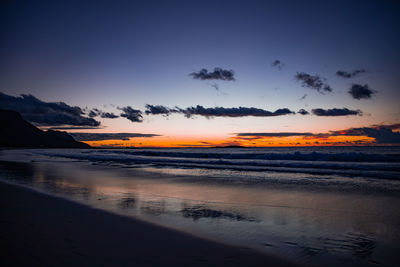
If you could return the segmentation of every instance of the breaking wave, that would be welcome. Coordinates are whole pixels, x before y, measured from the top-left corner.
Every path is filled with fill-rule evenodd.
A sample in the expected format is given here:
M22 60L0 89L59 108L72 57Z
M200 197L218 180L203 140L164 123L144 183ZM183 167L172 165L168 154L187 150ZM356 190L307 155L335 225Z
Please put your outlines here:
M396 149L387 154L384 148L378 149L372 148L361 151L354 151L350 148L336 149L320 149L320 151L309 151L305 148L301 149L272 149L250 149L246 148L226 149L185 148L185 149L107 149L81 150L40 150L36 152L42 155L113 164L120 164L131 167L151 166L158 167L189 168L220 169L225 169L241 171L263 171L320 174L369 177L400 180L400 155Z

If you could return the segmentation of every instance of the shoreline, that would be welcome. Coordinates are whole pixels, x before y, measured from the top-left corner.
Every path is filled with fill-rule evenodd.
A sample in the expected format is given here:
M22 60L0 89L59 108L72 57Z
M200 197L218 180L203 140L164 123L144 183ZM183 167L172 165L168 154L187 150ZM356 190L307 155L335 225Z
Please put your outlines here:
M135 219L126 217L90 207L58 197L40 193L30 189L0 181L0 206L2 211L0 217L0 237L3 257L1 261L9 266L109 266L255 266L295 266L295 264L284 260L272 255L267 255L248 248L237 247L218 243Z

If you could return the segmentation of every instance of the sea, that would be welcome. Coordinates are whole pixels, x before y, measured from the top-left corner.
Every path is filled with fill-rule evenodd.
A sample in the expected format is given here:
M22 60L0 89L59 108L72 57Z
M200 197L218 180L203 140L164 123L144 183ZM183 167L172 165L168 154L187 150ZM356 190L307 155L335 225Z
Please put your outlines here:
M400 147L389 146L373 147L297 147L243 148L153 148L105 149L0 149L0 180L81 203L96 208L135 218L211 240L279 256L304 265L317 266L398 266L400 259L400 155Z

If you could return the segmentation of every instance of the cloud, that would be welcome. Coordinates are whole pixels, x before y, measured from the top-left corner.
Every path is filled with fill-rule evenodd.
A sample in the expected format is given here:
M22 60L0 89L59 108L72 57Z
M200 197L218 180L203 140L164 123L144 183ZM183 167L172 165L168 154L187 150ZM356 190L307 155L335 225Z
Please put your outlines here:
M271 67L276 67L280 70L282 70L282 69L285 65L284 63L279 60L274 60L271 65L273 66Z
M373 127L377 129L384 128L385 128L393 130L400 130L400 123L396 123L398 124L383 125L385 124L376 124L371 127Z
M95 129L99 129L103 127L93 126L60 126L52 127L46 126L48 127L40 127L41 129L56 130L80 130Z
M393 130L400 130L400 124L391 124L389 125L373 125L369 127L351 128L335 131L331 131L327 133L320 133L296 132L281 132L273 133L269 132L255 133L235 133L236 137L250 137L247 140L259 139L265 137L283 137L300 136L316 138L327 138L331 136L364 136L374 138L377 144L400 144L400 132L393 132Z
M295 74L295 79L300 82L301 82L303 87L306 87L317 90L320 93L329 92L327 93L332 92L332 88L327 84L323 81L326 79L320 77L319 75L311 75L304 72L297 72L296 76Z
M195 107L189 107L181 111L185 116L189 118L195 115L203 116L208 118L213 117L245 117L245 116L264 117L279 116L283 115L294 114L294 112L286 108L279 109L273 112L262 109L252 107L248 108L247 107L229 108L218 107L212 108L206 108L202 106L198 105Z
M273 112L262 109L252 107L248 108L247 107L229 108L218 107L212 108L206 108L200 105L193 107L188 107L184 109L177 107L173 108L169 108L164 106L156 105L146 105L146 109L145 113L148 115L164 115L168 116L172 113L176 113L183 114L185 117L190 118L197 115L199 116L203 116L207 118L218 117L244 117L248 116L263 117L279 116L283 115L294 114L294 112L286 108L279 109Z
M176 144L176 146L181 147L210 147L210 145L208 144Z
M243 137L247 136L254 137L282 137L301 136L314 136L314 134L306 132L300 133L302 132L279 132L275 133L271 132L265 132L261 133L237 133L236 136Z
M350 110L346 108L338 109L339 108L328 109L324 109L318 108L312 110L312 113L317 116L341 116L354 115L358 115L362 116L362 111L360 110Z
M147 115L163 115L168 116L172 113L178 113L182 112L178 109L173 109L160 105L154 105L146 104L146 108L145 113Z
M84 141L93 141L114 140L128 140L131 138L135 138L142 137L149 138L159 136L161 135L153 134L152 134L130 133L68 133L73 136L75 140Z
M370 127L352 128L347 129L339 131L333 131L329 133L332 135L337 135L360 136L366 136L370 137L375 138L376 143L383 144L400 144L400 132L393 132L394 129L400 129L400 124L393 124L391 125L374 125Z
M363 69L358 69L360 70L355 70L352 72L347 72L342 70L338 70L336 73L336 75L344 78L352 78L359 75L359 74L367 72Z
M209 85L212 87L217 91L219 91L219 85L215 83Z
M122 117L124 117L133 122L143 122L143 120L142 111L131 108L133 107L127 106L126 107L118 108L119 109L123 111L124 112L119 115Z
M306 115L311 114L309 112L304 109L300 109L297 113L302 115Z
M348 93L355 99L359 99L357 100L363 99L367 99L371 98L372 95L376 93L376 91L369 88L368 84L363 85L357 84L353 84L349 90Z
M70 106L63 102L45 102L38 99L32 95L27 95L23 94L18 97L7 95L0 92L0 107L4 109L10 109L19 112L25 120L38 125L44 125L53 126L62 125L85 126L91 126L96 127L100 125L100 122L92 118L83 116L85 114L81 108L77 106Z
M214 88L217 93L217 94L221 94L225 96L229 95L227 93L220 90L220 86L216 83L209 83L207 84Z
M300 100L304 100L307 96L307 94L304 94L300 99Z
M93 109L88 112L88 116L92 118L95 117L100 116L102 118L107 118L111 119L118 118L119 116L114 114L114 113L105 112L96 108Z
M213 72L208 72L208 70L203 68L199 72L195 72L188 74L191 76L195 79L206 80L220 80L231 81L235 81L234 75L234 71L232 70L227 70L220 68L214 68Z
M106 112L102 112L100 116L102 117L100 118L107 118L112 119L120 117L118 116L113 113Z
M400 133L398 132L394 132L390 129L385 127L377 129L373 128L364 128L364 132L367 136L375 138L376 142L382 144L399 144L400 142Z

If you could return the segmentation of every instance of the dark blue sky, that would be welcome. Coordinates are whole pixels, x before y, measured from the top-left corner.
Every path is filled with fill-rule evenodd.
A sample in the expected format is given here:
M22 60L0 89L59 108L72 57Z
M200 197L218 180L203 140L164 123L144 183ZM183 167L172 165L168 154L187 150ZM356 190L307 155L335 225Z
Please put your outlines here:
M130 106L141 109L146 104L189 107L194 105L232 107L241 106L263 108L270 110L286 107L295 110L302 108L341 108L360 109L369 116L337 119L330 124L333 128L358 126L386 122L394 123L400 121L399 91L400 75L400 5L398 1L7 1L1 5L0 31L2 38L0 45L0 91L10 95L31 94L45 101L63 101L71 105L105 108L115 112L115 106ZM273 121L268 128L263 121L244 118L238 121L226 121L225 133L241 130L244 126L246 131L279 130L288 125L291 130L308 129L316 130L321 121L305 118L300 127L297 117ZM298 71L323 76L334 90L328 96L303 87L293 77ZM206 68L211 71L215 66L234 70L236 81L202 81L192 79L188 74ZM157 122L157 131L173 132L186 119L179 117L170 119L167 126L165 118L154 118L134 127L147 129ZM351 84L356 82L368 86L378 92L372 99L354 100L347 92ZM339 70L351 71L362 68L367 72L351 80L342 79L334 74ZM129 120L125 126L104 120L103 124L130 130ZM281 71L270 66L276 58L285 64ZM214 82L218 84L219 91L212 87ZM307 99L299 100L306 93Z

